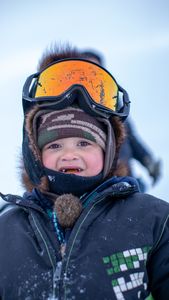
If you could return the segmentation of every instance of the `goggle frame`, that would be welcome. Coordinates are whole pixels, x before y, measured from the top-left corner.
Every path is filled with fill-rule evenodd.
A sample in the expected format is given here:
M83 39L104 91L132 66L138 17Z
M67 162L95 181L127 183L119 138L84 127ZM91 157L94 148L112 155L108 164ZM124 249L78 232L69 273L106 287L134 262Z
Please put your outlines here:
M125 119L129 114L130 104L129 98L127 92L120 86L118 84L111 74L104 68L100 66L93 62L86 60L82 59L78 59L72 58L74 59L65 59L57 61L51 64L46 68L39 72L35 73L31 75L27 78L23 87L23 91L22 96L24 113L31 107L37 104L41 105L45 108L50 107L57 109L61 109L72 104L76 98L77 102L77 94L80 98L78 105L83 108L87 105L90 110L96 115L102 116L107 118L112 115L120 117L121 119ZM74 84L68 88L65 92L57 96L34 97L38 83L38 80L41 74L49 68L58 63L64 62L67 61L81 61L86 62L90 64L95 65L105 72L110 76L117 86L117 106L116 110L111 109L97 102L92 98L87 90L83 85L79 84ZM122 102L122 106L119 106L119 102ZM86 103L82 103L84 99Z

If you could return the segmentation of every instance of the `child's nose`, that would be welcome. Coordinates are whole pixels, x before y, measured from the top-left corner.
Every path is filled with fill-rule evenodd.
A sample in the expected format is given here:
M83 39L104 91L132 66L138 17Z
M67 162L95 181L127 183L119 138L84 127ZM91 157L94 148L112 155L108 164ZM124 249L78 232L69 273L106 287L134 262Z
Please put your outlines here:
M70 149L66 149L68 150L65 150L61 158L63 160L61 161L66 161L77 160L78 158L77 154L73 151Z

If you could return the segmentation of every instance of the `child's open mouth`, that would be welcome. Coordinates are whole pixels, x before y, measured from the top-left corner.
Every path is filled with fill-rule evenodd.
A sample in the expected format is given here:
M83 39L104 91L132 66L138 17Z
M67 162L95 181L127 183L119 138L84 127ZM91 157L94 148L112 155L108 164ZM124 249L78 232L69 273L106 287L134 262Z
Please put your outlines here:
M79 168L71 168L67 167L69 168L63 168L59 169L59 172L66 173L79 173L83 171L83 169Z

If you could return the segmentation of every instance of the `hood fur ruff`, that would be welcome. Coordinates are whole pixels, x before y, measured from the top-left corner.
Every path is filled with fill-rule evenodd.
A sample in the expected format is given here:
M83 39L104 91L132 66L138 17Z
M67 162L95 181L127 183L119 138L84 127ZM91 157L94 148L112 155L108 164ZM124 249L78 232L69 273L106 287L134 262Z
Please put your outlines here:
M112 117L111 121L114 131L116 142L116 153L114 161L112 165L111 171L107 177L108 178L115 175L120 176L124 176L128 173L124 165L121 166L117 161L119 150L122 143L125 137L125 132L123 123L120 121L118 117ZM25 129L29 138L30 144L29 142L29 146L34 156L35 162L35 164L38 160L42 165L40 149L38 149L33 130L33 124L34 118L40 110L40 106L37 104L37 105L27 113L25 123ZM33 183L29 177L27 172L24 166L23 158L21 158L21 179L23 187L28 191L32 191L35 187L40 189L43 192L47 192L49 191L48 180L46 176L43 176L39 185L37 186Z

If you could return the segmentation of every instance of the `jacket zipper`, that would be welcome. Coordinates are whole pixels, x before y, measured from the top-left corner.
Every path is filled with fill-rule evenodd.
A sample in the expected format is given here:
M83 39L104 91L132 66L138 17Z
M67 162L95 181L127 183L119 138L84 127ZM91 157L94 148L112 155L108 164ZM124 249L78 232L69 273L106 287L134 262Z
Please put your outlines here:
M78 234L83 224L87 218L90 213L96 205L100 202L104 200L105 195L101 195L96 202L92 205L82 221L79 226L77 230L70 249L68 253L67 254L67 259L65 256L65 262L64 259L58 262L57 263L56 268L55 265L50 254L50 251L44 238L36 222L34 216L33 219L34 223L45 245L48 255L50 261L53 268L53 287L52 296L48 297L48 299L46 300L58 300L62 298L60 298L61 280L61 274L64 274L63 279L63 285L64 293L63 300L66 300L66 288L67 274L68 266L70 259L71 254L76 240ZM63 265L63 260L64 262L65 268ZM58 294L57 292L58 290Z
M100 198L100 199L96 200L98 201L92 204L94 205L92 205L82 221L77 230L74 238L70 249L69 252L68 254L67 252L67 258L65 262L65 265L66 263L64 270L65 268L63 280L63 285L64 293L63 300L66 300L66 289L67 273L68 267L70 259L71 254L76 240L78 234L83 224L86 220L88 216L96 205L100 202L104 200L104 198L102 194ZM61 270L63 273L63 266Z
M53 272L53 280L52 291L52 295L47 298L47 300L57 300L59 299L57 295L56 294L57 288L58 290L58 295L59 293L59 284L61 272L62 266L62 261L59 261L55 268L55 264L50 253L50 251L45 239L36 221L34 215L33 217L33 213L32 215L33 221L36 228L45 246L49 259L50 262L52 266Z

